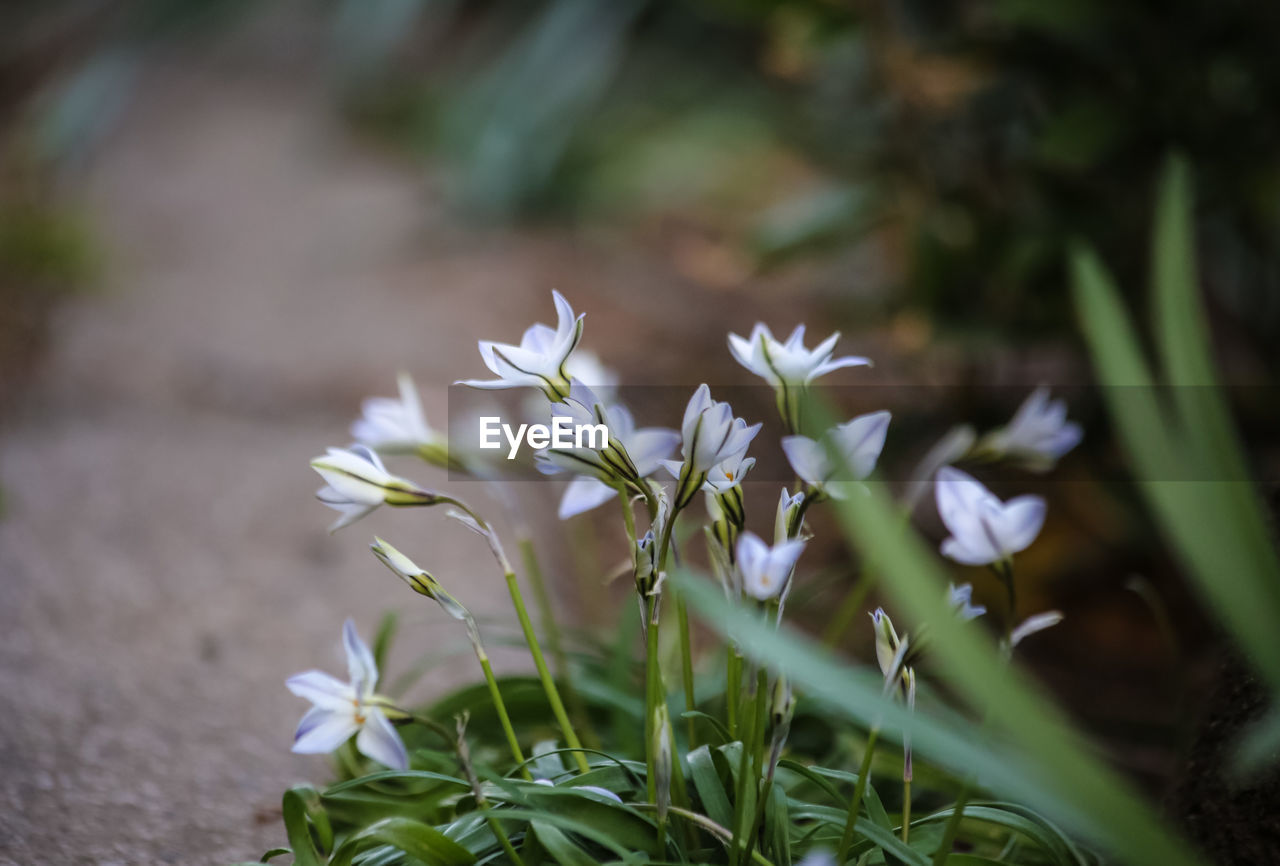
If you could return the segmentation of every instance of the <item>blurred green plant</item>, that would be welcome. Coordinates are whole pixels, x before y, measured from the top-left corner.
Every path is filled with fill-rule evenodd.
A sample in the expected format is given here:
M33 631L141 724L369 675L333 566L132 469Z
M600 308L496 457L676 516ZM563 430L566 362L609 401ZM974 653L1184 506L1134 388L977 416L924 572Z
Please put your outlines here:
M1173 158L1167 167L1158 206L1151 258L1153 332L1159 366L1158 378L1124 309L1116 287L1091 249L1078 248L1072 259L1076 298L1085 335L1126 451L1147 502L1200 594L1231 632L1274 698L1280 691L1280 639L1274 625L1280 618L1280 566L1270 529L1215 371L1204 312L1196 291L1196 265L1190 173L1184 161ZM1280 752L1280 714L1274 709L1241 746L1236 768L1253 774L1266 768Z

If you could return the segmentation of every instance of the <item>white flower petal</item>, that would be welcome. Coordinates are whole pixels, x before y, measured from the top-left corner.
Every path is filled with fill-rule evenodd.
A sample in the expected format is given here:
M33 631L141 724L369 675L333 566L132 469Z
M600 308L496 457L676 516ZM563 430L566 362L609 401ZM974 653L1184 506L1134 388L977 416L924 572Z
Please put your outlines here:
M332 709L351 708L357 696L350 683L344 682L329 674L318 670L311 670L291 677L285 683L290 692L311 702L318 707Z
M811 485L820 486L832 476L832 469L826 449L819 442L804 436L794 435L781 438L781 446L794 472L802 479Z
M879 411L858 416L835 429L832 434L840 451L855 479L862 480L869 476L874 469L884 446L892 414L887 411Z
M805 542L798 539L785 540L772 548L755 534L748 531L740 536L736 547L737 561L741 573L743 587L749 595L759 600L766 600L775 596L783 590L799 556L804 548Z
M573 479L564 490L558 511L558 517L563 520L594 509L617 495L616 489L592 477L580 476Z
M570 786L579 791L589 792L600 797L619 803L623 802L622 798L615 793L607 789L597 786L587 785Z
M327 506L340 512L341 516L327 529L332 533L359 520L376 509L379 504L369 504L355 503L326 498L326 495L337 495L330 486L321 490L317 495Z
M980 483L966 473L951 467L943 467L936 475L935 493L939 516L957 541L974 553L990 550L992 555L990 561L1000 558L1000 551L996 549L988 527L983 525L982 514L994 504L998 507L999 501Z
M348 707L346 711L337 711L314 707L304 715L295 732L295 738L291 751L303 754L326 754L332 752L348 740L359 728L354 715L354 707Z
M619 437L635 465L640 477L647 477L659 468L661 461L673 452L680 442L680 436L677 431L665 428L642 428L624 437Z
M964 544L954 536L943 541L940 550L943 555L957 562L967 565L983 565L992 563L1001 558L999 552L990 546L974 548Z
M1011 554L1024 550L1032 543L1042 528L1046 512L1046 504L1042 497L1036 496L1022 496L1011 500L1000 509L993 528L999 543L1004 553Z
M343 634L343 643L346 654L352 688L363 697L371 694L377 684L378 672L373 654L359 636L353 620L349 618L344 621Z
M365 721L356 739L356 747L363 754L395 770L408 770L408 757L406 748L394 728L379 708L365 708Z

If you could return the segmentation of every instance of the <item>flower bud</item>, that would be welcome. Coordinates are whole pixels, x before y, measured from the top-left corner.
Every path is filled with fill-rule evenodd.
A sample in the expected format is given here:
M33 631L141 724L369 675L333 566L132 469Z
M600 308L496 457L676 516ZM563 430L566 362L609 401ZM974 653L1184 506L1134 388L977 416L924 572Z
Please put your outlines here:
M443 588L437 580L407 557L382 539L375 536L375 543L370 546L375 556L394 573L401 578L415 591L437 602L450 616L459 621L468 622L471 618L467 609Z

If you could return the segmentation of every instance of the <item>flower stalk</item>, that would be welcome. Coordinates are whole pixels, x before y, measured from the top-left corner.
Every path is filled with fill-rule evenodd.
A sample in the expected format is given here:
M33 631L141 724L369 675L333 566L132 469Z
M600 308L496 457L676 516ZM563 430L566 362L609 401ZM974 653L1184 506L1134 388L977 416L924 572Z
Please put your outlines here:
M375 537L375 543L370 547L376 557L394 573L401 577L414 591L435 601L452 617L464 623L475 654L479 662L511 753L526 778L532 778L524 764L524 758L508 712L500 691L488 656L481 639L478 626L472 614L433 577L415 564L407 557L382 539Z

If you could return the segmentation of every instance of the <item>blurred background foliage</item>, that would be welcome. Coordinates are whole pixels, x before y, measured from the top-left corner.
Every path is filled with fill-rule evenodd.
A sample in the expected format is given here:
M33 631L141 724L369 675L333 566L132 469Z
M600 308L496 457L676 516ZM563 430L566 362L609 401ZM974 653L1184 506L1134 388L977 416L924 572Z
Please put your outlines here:
M753 269L876 234L892 251L893 305L918 307L945 327L988 328L1030 339L1061 330L1069 319L1061 261L1065 242L1080 237L1097 244L1130 285L1140 285L1156 166L1173 147L1188 155L1208 193L1201 207L1206 276L1217 312L1254 337L1271 338L1280 320L1276 247L1280 201L1277 118L1266 109L1280 101L1280 73L1273 52L1280 12L1273 4L1238 2L866 2L694 0L690 2L560 0L541 4L347 1L335 9L335 32L349 106L415 150L445 153L460 169L454 194L474 212L493 217L557 215L596 220L673 208L703 210L737 241Z
M471 217L490 220L553 219L597 224L678 216L713 238L683 257L696 278L720 284L871 238L886 260L881 307L927 317L938 327L1025 341L1069 330L1062 252L1071 238L1091 241L1116 268L1121 285L1140 286L1156 165L1174 147L1189 157L1204 190L1199 214L1204 278L1217 324L1265 346L1280 330L1280 130L1280 66L1274 58L1280 6L1242 1L965 0L874 2L862 0L545 0L313 0L298 7L324 20L331 33L330 74L335 94L353 122L412 154L450 163L449 192ZM92 144L125 98L139 53L174 40L208 38L254 7L242 0L107 0L41 3L5 3L2 46L6 79L39 78L51 86L9 88L7 115L17 94L36 93L26 134L36 159L75 160ZM1274 373L1277 359L1267 352L1241 362Z

